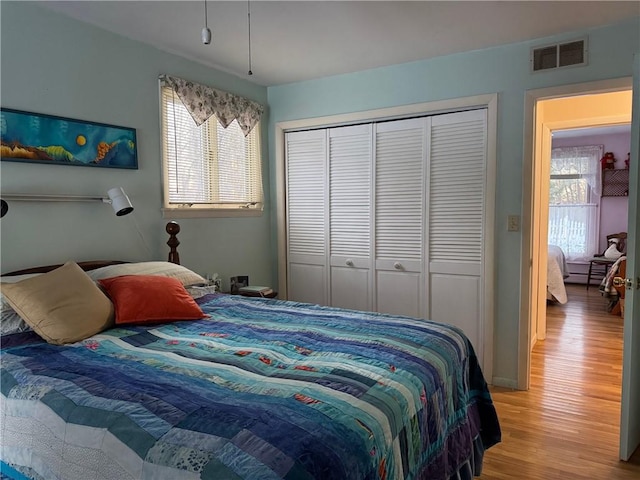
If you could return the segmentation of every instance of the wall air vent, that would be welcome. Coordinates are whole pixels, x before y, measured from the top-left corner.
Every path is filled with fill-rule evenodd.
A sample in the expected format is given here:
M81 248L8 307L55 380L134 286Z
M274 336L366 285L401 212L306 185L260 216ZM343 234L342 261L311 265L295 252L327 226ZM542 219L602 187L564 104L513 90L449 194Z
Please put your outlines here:
M572 66L579 66L587 64L587 38L576 40L564 43L532 48L530 57L531 68L533 72L548 70Z

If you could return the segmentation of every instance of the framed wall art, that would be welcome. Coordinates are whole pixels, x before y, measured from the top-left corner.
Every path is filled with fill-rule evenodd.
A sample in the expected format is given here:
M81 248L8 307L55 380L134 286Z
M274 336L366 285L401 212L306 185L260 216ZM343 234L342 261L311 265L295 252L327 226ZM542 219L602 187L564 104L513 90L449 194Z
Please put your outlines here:
M131 128L16 110L1 108L0 113L0 131L1 135L0 156L3 161L114 168L138 169L136 130Z

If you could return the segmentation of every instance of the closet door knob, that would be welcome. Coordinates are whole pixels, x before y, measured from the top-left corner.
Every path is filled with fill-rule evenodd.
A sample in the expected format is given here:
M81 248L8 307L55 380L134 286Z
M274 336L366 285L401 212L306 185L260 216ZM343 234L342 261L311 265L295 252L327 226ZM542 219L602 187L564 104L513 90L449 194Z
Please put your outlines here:
M395 269L399 270L403 268L402 264L398 262L395 262L393 266Z
M349 259L347 260L346 261L346 265L351 267L355 265L354 264L353 260Z

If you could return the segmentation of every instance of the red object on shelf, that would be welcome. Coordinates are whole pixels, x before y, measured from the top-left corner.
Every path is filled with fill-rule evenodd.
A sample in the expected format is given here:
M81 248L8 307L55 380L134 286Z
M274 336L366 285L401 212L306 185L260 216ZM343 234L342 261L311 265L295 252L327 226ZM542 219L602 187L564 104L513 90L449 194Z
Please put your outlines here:
M616 161L615 157L613 153L614 152L606 152L602 158L601 161L601 168L604 169L614 169L615 167L614 165Z

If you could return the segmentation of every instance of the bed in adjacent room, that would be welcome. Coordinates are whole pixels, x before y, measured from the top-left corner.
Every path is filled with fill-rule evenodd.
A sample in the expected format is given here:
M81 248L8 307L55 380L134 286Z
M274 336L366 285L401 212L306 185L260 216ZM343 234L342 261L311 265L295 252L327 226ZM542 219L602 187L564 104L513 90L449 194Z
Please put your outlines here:
M568 300L564 281L569 275L569 273L565 255L561 248L555 245L548 245L547 282L547 299L562 304L566 304Z
M22 278L8 287L3 276L2 293L20 315L9 324L10 306L3 306L1 440L2 469L7 478L58 479L310 479L464 479L480 474L484 450L500 441L500 429L491 397L469 340L455 327L423 320L275 300L220 294L201 284L196 272L167 262L147 262L106 266L86 272L72 261L48 273ZM63 274L65 287L97 301L76 305L64 288L50 295L66 297L67 318L47 300L48 282L60 285ZM70 329L61 318L80 323ZM19 324L26 315L33 325Z

